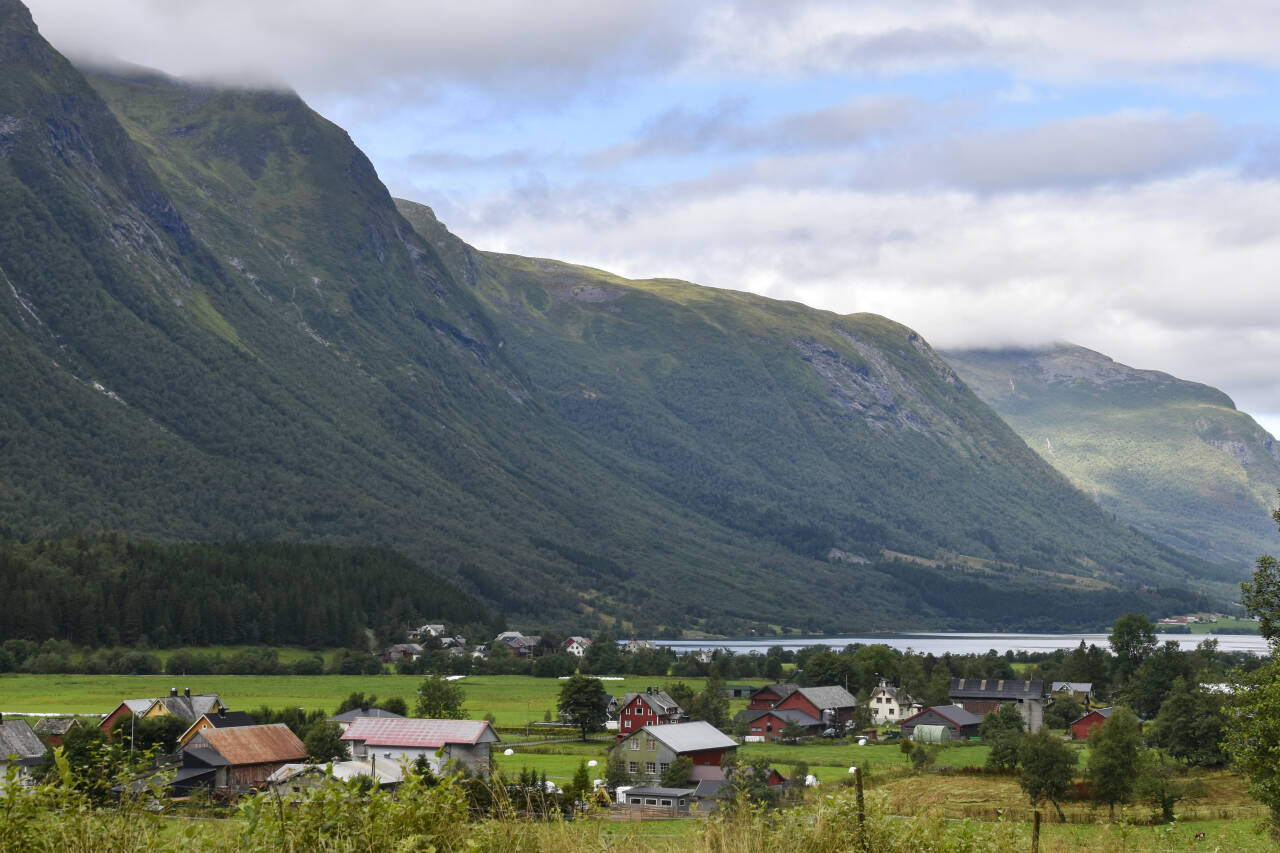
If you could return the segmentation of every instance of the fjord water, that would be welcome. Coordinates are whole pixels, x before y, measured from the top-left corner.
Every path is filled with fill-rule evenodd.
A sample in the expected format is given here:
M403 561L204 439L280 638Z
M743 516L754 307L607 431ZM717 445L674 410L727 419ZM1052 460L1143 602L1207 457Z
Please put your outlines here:
M1051 652L1058 649L1074 649L1082 642L1107 647L1109 633L1030 634L1014 633L895 633L851 636L681 640L657 640L658 644L683 652L704 649L725 649L741 654L756 652L764 653L769 647L778 646L793 650L820 645L839 649L851 644L883 644L902 651L909 649L921 654L983 654L992 649L1001 654L1007 651ZM1159 641L1176 640L1183 650L1191 650L1206 639L1217 639L1221 651L1246 651L1263 655L1267 650L1266 641L1259 635L1205 633L1201 634L1158 634Z

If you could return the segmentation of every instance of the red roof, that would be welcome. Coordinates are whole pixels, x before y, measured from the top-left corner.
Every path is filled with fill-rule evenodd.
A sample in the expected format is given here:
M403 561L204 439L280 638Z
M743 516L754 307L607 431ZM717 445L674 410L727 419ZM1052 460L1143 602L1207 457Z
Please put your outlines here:
M371 746L391 746L437 748L449 743L473 745L480 742L490 742L499 740L487 721L420 719L405 718L401 719L358 717L340 738L345 741L362 741Z

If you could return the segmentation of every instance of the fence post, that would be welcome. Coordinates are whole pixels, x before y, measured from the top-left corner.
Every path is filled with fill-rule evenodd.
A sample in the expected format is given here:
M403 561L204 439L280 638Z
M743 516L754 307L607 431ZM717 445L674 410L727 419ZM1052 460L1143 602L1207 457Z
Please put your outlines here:
M1032 837L1031 844L1031 853L1038 853L1039 849L1039 838L1040 834L1041 814L1037 808L1033 813Z
M861 767L855 767L855 784L857 808L858 830L860 847L865 850L867 847L867 841L865 827L865 809L862 771Z

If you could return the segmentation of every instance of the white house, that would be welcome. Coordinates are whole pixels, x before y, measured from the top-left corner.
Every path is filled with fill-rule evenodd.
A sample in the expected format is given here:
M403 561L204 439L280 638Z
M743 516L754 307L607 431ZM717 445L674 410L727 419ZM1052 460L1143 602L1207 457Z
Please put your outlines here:
M592 642L590 638L579 636L571 636L563 642L562 647L564 651L580 658L584 656L587 650L591 646Z
M912 700L903 690L888 683L886 679L881 679L879 685L872 690L868 703L875 724L897 723L922 709L922 705Z

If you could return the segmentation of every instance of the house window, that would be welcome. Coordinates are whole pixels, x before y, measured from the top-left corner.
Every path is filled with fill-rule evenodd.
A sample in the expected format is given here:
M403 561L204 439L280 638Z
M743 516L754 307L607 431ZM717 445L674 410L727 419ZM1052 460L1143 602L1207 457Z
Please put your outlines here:
M646 739L646 746L647 750L652 751L656 751L656 742L654 738L650 737Z
M645 768L646 774L652 774L656 773L656 767L655 762L646 762Z
M638 772L638 763L633 761L628 763L628 772L633 774Z
M887 710L888 715L894 715L895 711L892 707Z
M666 762L659 763L659 772L663 774L667 773L670 765Z
M631 727L631 722L630 720L626 720L625 722L624 720L624 728L626 729L630 729Z
M640 750L640 743L638 738L632 738L628 743L628 748L632 750Z

